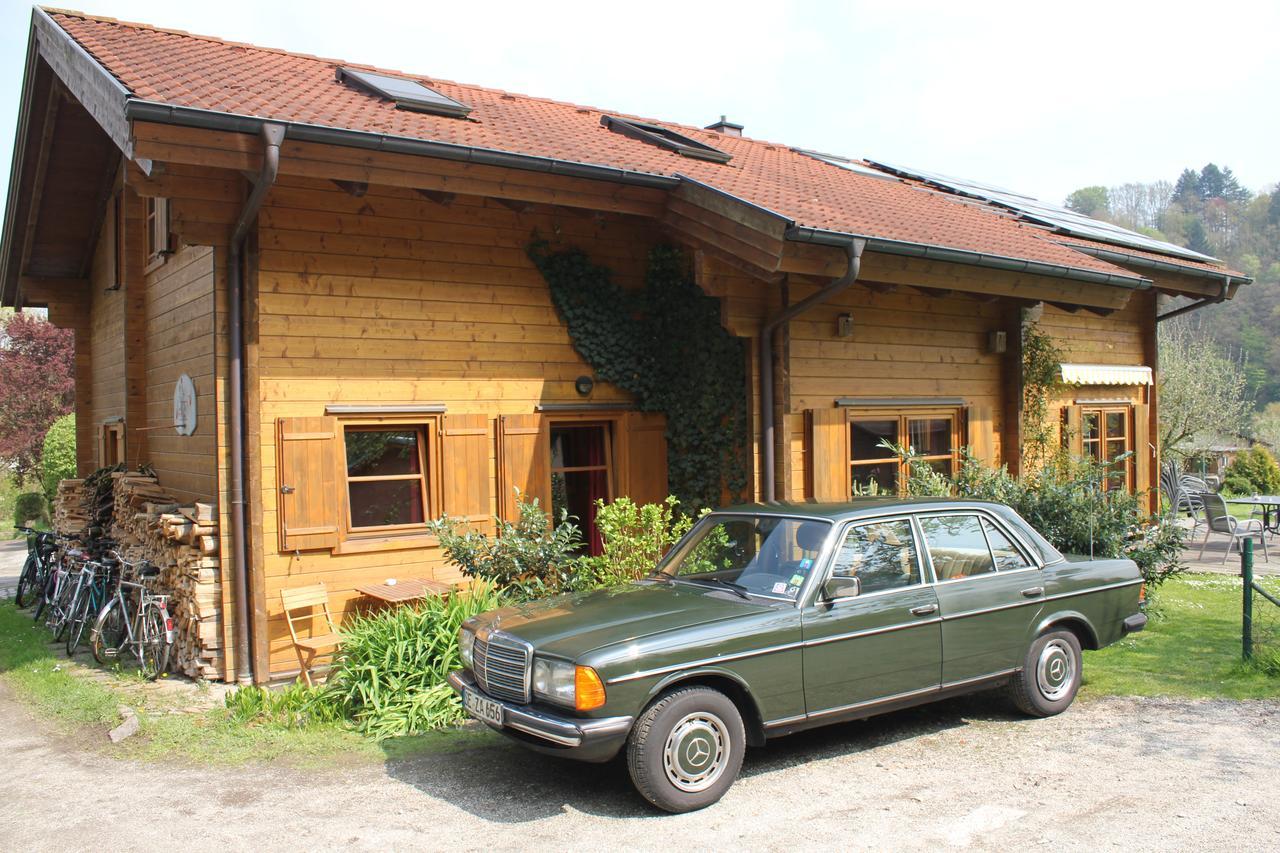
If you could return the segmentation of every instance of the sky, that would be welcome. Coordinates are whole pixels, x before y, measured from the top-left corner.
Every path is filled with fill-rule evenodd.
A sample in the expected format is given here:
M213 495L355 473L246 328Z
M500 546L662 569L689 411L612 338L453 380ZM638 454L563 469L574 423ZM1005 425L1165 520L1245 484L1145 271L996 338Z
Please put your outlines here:
M752 137L985 181L1059 203L1076 187L1176 179L1182 169L1212 162L1227 166L1255 193L1280 182L1280 42L1280 4L1265 0L1200 3L1090 2L768 2L482 2L283 0L68 0L84 12L497 88L702 127L726 115ZM31 5L0 0L0 139L11 140L16 121ZM12 150L0 160L6 182Z

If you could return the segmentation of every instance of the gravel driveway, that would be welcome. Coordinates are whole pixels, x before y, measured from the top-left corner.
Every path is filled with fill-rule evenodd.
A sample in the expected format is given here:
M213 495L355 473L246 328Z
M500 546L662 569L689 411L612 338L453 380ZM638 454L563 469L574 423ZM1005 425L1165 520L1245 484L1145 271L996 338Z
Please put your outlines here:
M670 817L653 812L632 792L622 765L590 766L534 756L495 737L461 751L343 769L304 771L285 767L222 769L134 764L91 753L50 734L0 691L0 747L6 766L0 779L0 834L9 849L360 850L699 849L1102 849L1273 850L1280 847L1280 821L1274 792L1280 777L1280 703L1108 699L1078 703L1064 715L1040 722L1013 718L997 698L978 696L787 738L748 754L743 776L720 804L698 813Z

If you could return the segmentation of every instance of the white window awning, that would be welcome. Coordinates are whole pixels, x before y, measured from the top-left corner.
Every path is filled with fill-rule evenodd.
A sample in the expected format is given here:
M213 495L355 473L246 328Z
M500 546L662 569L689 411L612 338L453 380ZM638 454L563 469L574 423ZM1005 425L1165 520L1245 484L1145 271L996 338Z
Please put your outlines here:
M1146 366L1108 365L1090 364L1072 364L1064 363L1060 365L1062 381L1067 384L1076 385L1105 385L1120 386L1153 385L1153 368Z

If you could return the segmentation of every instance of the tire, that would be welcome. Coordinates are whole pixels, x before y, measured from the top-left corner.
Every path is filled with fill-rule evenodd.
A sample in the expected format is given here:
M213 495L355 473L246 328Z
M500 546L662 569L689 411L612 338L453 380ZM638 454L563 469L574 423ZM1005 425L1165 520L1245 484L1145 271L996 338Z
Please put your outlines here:
M58 620L54 626L54 642L61 642L65 640L72 617L72 610L73 604L78 605L80 582L78 578L73 582L70 577L64 579L63 587L59 591L57 600L55 604L55 611Z
M144 678L154 681L164 672L167 666L171 648L171 644L166 639L164 619L159 607L154 604L148 603L143 612L141 622L142 637L138 639L143 643L141 659L141 672Z
M31 552L26 559L15 592L15 603L18 608L23 609L34 603L37 595L38 569L38 564L35 553Z
M1008 692L1013 704L1025 714L1036 717L1049 717L1060 713L1072 704L1081 683L1082 663L1081 646L1074 632L1063 630L1051 631L1040 635L1030 646L1022 670L1014 676L1009 685Z
M90 648L95 661L103 665L107 665L118 660L120 650L127 635L125 627L124 616L119 599L112 598L97 615L94 625L90 633Z
M668 812L681 813L704 808L718 801L736 780L744 757L746 738L742 717L734 703L721 692L705 687L676 688L658 699L637 719L627 743L627 765L633 783L642 796L655 806Z
M82 636L87 622L90 616L90 608L91 590L85 590L76 604L76 609L68 621L65 648L66 653L69 658L73 658Z

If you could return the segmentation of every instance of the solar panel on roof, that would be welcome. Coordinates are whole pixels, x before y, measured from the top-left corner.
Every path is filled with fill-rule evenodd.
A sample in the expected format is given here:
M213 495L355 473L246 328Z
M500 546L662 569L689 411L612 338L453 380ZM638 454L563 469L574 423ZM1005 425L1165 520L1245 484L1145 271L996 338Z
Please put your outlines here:
M891 179L891 176L870 167L856 160L838 155L829 154L812 150L793 148L793 151L820 161L861 175L883 179Z
M959 194L979 199L1013 211L1025 219L1051 228L1063 234L1201 262L1215 263L1217 259L1168 242L1161 241L1116 225L1091 218L1065 208L1044 202L1029 196L977 181L955 178L938 173L895 166L881 161L867 160L874 166L892 174L920 181Z
M414 80L361 70L342 68L337 71L338 80L349 78L366 88L395 102L397 107L455 117L463 117L471 113L471 107L444 95Z

